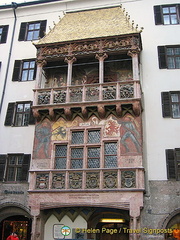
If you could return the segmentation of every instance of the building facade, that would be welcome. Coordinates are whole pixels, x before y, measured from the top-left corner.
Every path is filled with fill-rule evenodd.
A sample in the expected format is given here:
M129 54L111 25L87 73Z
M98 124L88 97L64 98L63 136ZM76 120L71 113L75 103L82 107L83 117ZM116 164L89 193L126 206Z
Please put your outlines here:
M52 0L29 2L0 6L0 50L1 54L0 85L1 108L0 129L0 227L3 240L13 231L17 231L20 239L104 239L168 239L173 234L179 240L180 219L179 148L179 92L178 81L180 65L180 47L179 43L180 5L167 0L139 1L84 1Z

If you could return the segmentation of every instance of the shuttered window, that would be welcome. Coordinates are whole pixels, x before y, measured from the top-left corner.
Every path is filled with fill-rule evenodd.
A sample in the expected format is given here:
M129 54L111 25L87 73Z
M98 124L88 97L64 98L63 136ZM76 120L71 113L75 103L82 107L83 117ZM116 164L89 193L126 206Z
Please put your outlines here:
M180 118L180 92L163 92L161 93L162 101L162 113L164 118L168 117L175 118Z
M7 25L3 26L0 26L0 45L2 43L6 43L8 31L9 26Z
M14 67L13 75L12 77L12 81L19 81L23 82L26 81L30 81L35 80L36 75L36 71L37 67L36 66L35 59L30 59L26 60L15 60Z
M170 179L180 180L180 148L175 148L177 149L167 149L166 151L166 155L167 171L167 177L170 181Z
M8 106L5 121L4 125L7 126L17 126L15 127L27 126L31 124L35 124L35 119L33 116L32 110L31 105L32 107L32 102L23 102L17 103L17 102L15 103L9 103Z
M154 6L154 12L155 24L158 25L171 25L180 24L180 4L174 4L172 5L162 5Z
M31 155L29 154L10 154L6 155L0 155L0 181L11 182L23 182L28 180L28 174L30 163Z
M27 41L38 40L38 39L43 37L45 33L46 27L46 20L42 20L44 21L29 22L25 22L21 23L20 31L19 36L19 41Z
M177 46L158 46L158 50L159 68L162 69L180 69L180 47L179 45Z

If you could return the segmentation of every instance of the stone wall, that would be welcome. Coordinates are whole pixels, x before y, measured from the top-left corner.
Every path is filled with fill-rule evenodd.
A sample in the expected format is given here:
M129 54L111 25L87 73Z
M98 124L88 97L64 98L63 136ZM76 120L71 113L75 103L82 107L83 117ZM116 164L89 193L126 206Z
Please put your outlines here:
M168 226L167 224L172 217L175 216L173 213L180 214L180 182L178 181L149 181L149 192L146 192L145 196L144 197L144 209L142 210L141 221L142 232L141 235L141 239L145 240L148 239L157 239L155 240L165 239L165 234L166 230L164 229L171 227L171 225ZM155 234L158 232L155 230L160 230L162 233Z

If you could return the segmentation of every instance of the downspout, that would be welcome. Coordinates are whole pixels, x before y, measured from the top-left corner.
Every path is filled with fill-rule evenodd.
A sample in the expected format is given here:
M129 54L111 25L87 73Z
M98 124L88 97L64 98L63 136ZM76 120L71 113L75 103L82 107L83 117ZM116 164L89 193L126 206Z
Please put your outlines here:
M0 115L1 113L1 112L3 104L5 93L7 81L8 76L9 68L11 57L13 44L14 40L14 36L16 25L17 19L16 15L16 11L15 11L18 6L17 7L17 3L13 2L11 3L12 5L14 16L14 22L12 35L11 40L10 46L8 59L6 71L4 84L3 89L1 100L0 105Z

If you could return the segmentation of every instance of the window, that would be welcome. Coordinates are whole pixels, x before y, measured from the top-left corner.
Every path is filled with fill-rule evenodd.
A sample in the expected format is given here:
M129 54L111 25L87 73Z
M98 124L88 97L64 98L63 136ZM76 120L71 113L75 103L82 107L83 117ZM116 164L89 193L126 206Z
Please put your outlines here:
M9 26L7 25L5 26L0 26L0 43L6 43L8 31Z
M34 124L35 122L32 112L31 108L32 102L18 102L16 103L9 103L8 106L5 122L5 126L15 126L19 127L23 126L27 126L30 124Z
M12 81L19 81L23 82L26 81L30 81L35 80L36 74L36 66L35 59L31 59L27 60L16 60L14 64L14 69L13 74Z
M170 5L154 6L155 24L158 25L168 25L179 24L180 22L180 4L173 4L175 5Z
M162 69L180 69L180 46L158 46L158 50L159 64L159 68Z
M175 148L177 149L167 149L166 151L166 155L167 171L167 178L170 179L180 180L180 148Z
M162 110L163 116L164 118L168 117L175 118L180 118L180 92L163 92L161 93L162 101Z
M46 27L46 20L42 21L32 22L27 22L21 23L20 31L19 36L19 41L27 41L38 40L38 39L43 37Z
M101 144L102 139L101 138L101 130L97 129L85 129L87 130L73 131L71 133L71 139L69 144L56 145L55 150L55 169L64 169L68 168L72 169L93 168L113 168L117 167L117 142L109 142L105 141Z
M30 163L31 155L29 154L9 154L7 155L0 155L0 181L14 182L18 182L27 181L28 179L28 172Z

